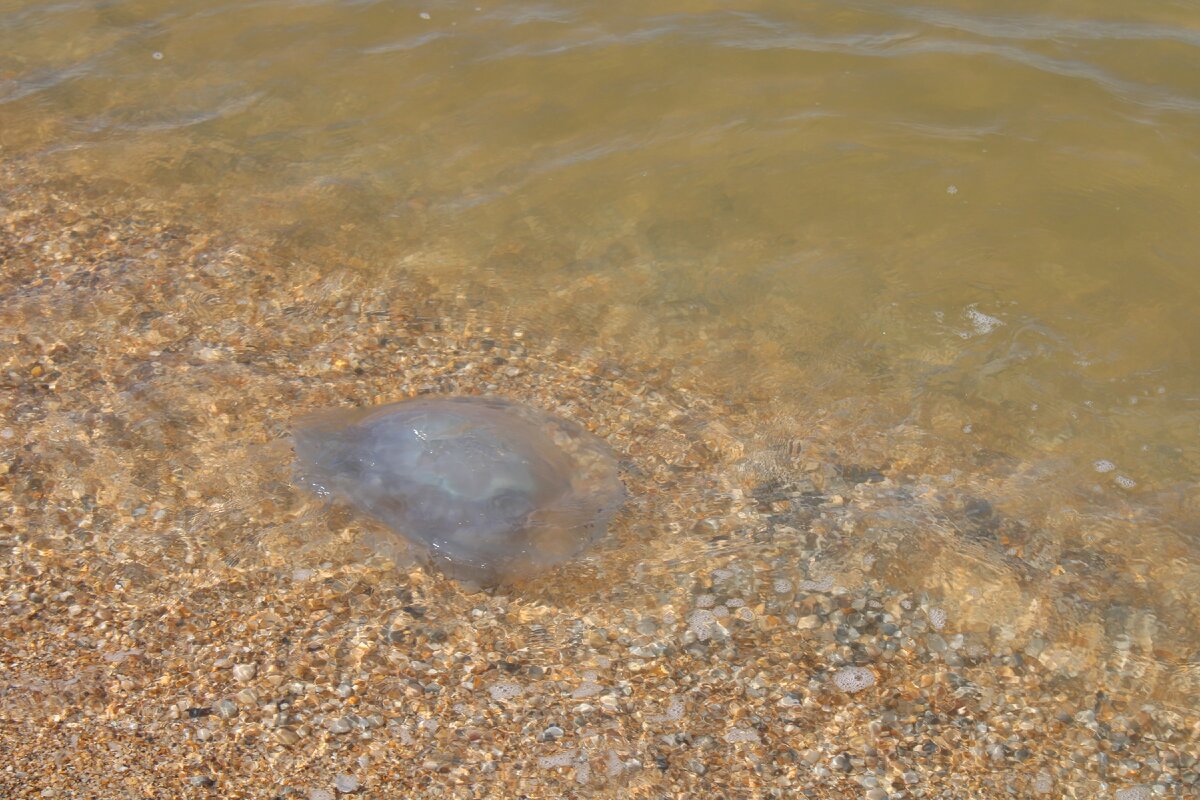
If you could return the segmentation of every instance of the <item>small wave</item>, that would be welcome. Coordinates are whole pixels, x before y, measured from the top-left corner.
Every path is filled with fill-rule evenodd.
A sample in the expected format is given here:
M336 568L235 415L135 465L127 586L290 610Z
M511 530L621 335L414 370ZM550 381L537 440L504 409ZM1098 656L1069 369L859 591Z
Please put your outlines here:
M1200 48L1200 30L1148 23L1069 19L1030 15L996 15L982 16L965 14L948 9L890 4L886 6L870 6L872 11L936 26L987 37L1037 41L1058 40L1173 41Z
M522 58L543 58L573 52L642 45L654 41L675 39L682 43L698 43L724 49L751 51L783 50L813 53L827 53L872 58L901 58L930 55L975 56L997 59L1052 75L1085 81L1121 99L1152 110L1200 114L1200 100L1152 84L1118 77L1093 62L1039 53L1017 42L1046 42L1070 32L1075 38L1100 39L1170 40L1192 45L1200 44L1200 32L1181 31L1154 25L1128 25L1104 22L1080 23L1036 18L1027 28L1023 18L1004 18L999 21L916 12L896 12L907 20L930 25L932 31L911 27L892 30L868 30L844 33L816 33L797 22L742 12L723 12L701 15L671 15L646 18L640 25L627 29L569 26L556 36L524 41L478 55L477 61L482 63ZM937 31L951 28L1001 41L964 41L937 35Z
M754 26L737 33L724 26L713 28L712 43L720 47L751 50L785 50L889 58L938 54L992 57L1059 76L1087 81L1113 95L1142 106L1164 111L1200 112L1200 101L1147 84L1120 78L1093 64L1078 60L1052 57L1009 43L966 42L940 38L918 37L914 32L887 32L833 35L820 35L788 27L777 22L752 18Z
M237 114L249 109L264 96L265 92L254 92L247 95L231 98L212 107L171 114L167 112L161 115L137 121L121 121L113 114L106 115L93 120L87 127L88 132L110 131L131 132L149 132L173 130L190 127Z
M375 55L416 50L426 45L450 37L449 33L445 31L431 31L414 36L402 38L398 40L364 48L360 51L365 55Z
M89 60L61 68L48 68L40 69L20 78L0 80L0 104L13 102L58 86L85 75L92 71L94 64Z

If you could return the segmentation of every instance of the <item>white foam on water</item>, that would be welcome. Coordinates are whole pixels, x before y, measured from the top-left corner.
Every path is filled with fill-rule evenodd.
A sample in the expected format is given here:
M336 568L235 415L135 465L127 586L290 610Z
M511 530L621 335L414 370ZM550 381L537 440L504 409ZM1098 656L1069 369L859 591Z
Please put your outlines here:
M1003 326L1005 323L1001 320L978 310L975 304L968 306L964 312L964 316L969 320L976 335L985 335L990 333L998 327Z
M647 720L651 722L676 722L683 719L686 708L683 699L679 697L671 697L664 714L648 716Z
M716 629L720 627L717 616L714 612L706 609L701 609L693 612L688 619L689 628L700 641L706 641L716 633L721 633ZM725 611L727 616L727 609L721 607L720 611Z
M724 737L726 742L731 744L742 743L760 743L760 737L756 730L745 728L734 728L727 732Z
M1116 470L1116 465L1111 461L1104 459L1099 459L1093 462L1093 467L1096 472L1101 474L1110 472Z
M818 580L804 580L799 585L799 589L807 591L815 591L824 592L831 591L834 587L834 580L831 576L827 576Z
M928 610L927 614L931 625L934 629L939 631L943 629L947 620L947 615L944 609L935 607Z
M865 667L846 667L837 671L833 677L834 684L840 689L848 693L857 693L875 684L875 674Z
M683 718L685 711L685 704L681 698L676 697L671 699L666 710L665 718L670 721L677 721Z
M595 696L603 691L603 687L599 684L592 682L585 682L578 687L572 692L571 697L575 699L581 699Z
M549 769L570 766L575 763L577 750L572 749L554 755L539 757L538 764L540 768Z
M1047 794L1051 792L1053 788L1053 784L1051 776L1046 772L1040 772L1035 779L1033 786L1034 792L1040 794Z
M506 701L520 696L524 691L523 687L518 684L510 682L504 682L493 685L489 688L489 692L494 701Z

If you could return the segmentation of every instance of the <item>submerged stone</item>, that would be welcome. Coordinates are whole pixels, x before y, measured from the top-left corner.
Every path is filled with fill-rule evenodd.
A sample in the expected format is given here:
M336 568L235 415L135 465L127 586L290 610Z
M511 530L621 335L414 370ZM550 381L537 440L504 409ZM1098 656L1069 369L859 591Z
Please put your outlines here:
M341 501L380 522L453 577L489 583L524 577L573 557L602 535L625 497L614 455L605 443L577 425L541 411L498 398L446 397L417 399L362 409L319 412L300 420L294 433L297 483L321 496Z

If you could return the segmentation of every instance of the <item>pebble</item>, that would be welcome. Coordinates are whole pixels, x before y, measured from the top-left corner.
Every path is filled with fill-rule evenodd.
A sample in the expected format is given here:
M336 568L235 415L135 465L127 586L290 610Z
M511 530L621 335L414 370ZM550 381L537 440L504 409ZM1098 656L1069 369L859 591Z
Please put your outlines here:
M353 776L344 774L338 774L335 779L335 787L337 791L342 794L349 794L359 791L359 782L357 778Z
M636 657L648 659L655 658L661 655L665 652L665 646L658 642L646 645L635 645L630 648L630 653Z
M326 726L331 733L340 735L350 732L353 727L352 721L347 717L338 717L327 721Z
M233 675L235 679L241 682L247 682L253 680L257 673L257 666L253 663L235 665L233 669Z
M214 709L217 715L225 719L229 719L238 715L238 705L229 699L223 699L214 704Z
M299 742L301 738L297 732L287 727L282 727L275 730L274 735L278 742L286 746L293 746Z

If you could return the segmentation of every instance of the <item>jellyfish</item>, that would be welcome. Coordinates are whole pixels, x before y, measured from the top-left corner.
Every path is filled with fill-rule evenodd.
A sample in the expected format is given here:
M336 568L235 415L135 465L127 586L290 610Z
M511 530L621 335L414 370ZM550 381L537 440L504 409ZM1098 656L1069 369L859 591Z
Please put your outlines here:
M410 545L416 554L454 578L490 584L524 578L571 559L603 535L624 500L624 488L618 476L616 457L603 441L576 424L528 406L494 397L429 397L358 409L321 411L300 419L294 430L296 483L319 496L343 504L377 521Z

